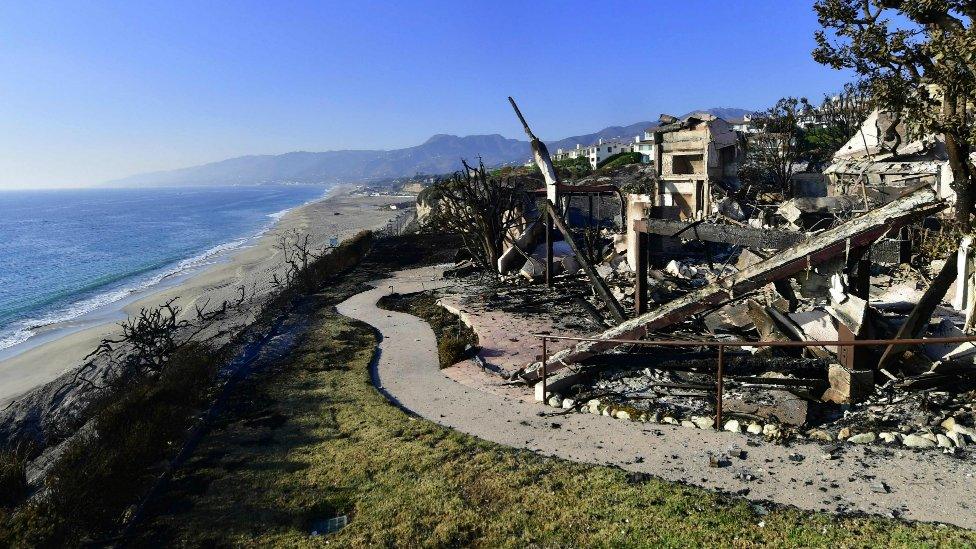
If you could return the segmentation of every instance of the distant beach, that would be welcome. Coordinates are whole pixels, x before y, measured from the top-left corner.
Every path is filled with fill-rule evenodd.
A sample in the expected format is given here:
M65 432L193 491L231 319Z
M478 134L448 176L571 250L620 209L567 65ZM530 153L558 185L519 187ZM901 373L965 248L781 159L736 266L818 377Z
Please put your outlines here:
M278 221L260 235L245 242L231 242L216 248L195 264L173 272L120 299L94 308L77 317L36 328L32 337L26 341L0 351L0 407L20 395L55 378L80 364L85 356L104 338L117 332L119 322L143 307L152 307L175 297L181 309L193 311L194 304L216 306L225 300L234 301L244 286L256 305L268 294L273 274L282 275L282 259L275 246L281 233L295 230L309 235L314 248L324 248L333 239L342 240L364 229L380 229L402 211L389 209L390 204L404 201L403 197L355 195L350 186L331 189L326 196L295 208L271 214ZM254 308L231 322L246 323L252 319Z

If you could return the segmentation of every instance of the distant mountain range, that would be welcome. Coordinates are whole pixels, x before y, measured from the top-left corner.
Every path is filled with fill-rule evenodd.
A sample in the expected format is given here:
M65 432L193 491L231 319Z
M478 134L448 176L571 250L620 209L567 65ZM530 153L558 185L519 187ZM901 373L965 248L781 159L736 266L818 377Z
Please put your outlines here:
M472 162L480 156L486 165L495 166L525 162L531 155L527 140L509 139L497 134L463 136L437 134L418 146L392 150L348 150L317 152L293 152L277 155L251 155L180 169L140 174L108 182L108 186L138 186L254 185L279 183L326 184L345 182L361 182L419 174L442 174L457 170L462 158ZM657 122L642 121L626 126L611 126L594 133L545 142L550 150L575 148L576 144L588 146L602 139L632 139ZM713 108L695 112L706 112L725 118L738 118L751 111L734 108Z

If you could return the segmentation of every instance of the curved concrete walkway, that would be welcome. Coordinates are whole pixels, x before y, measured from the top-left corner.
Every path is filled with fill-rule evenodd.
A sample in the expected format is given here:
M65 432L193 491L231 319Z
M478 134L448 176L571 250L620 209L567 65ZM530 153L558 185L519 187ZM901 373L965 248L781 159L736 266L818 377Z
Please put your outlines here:
M588 414L552 415L553 409L465 386L450 379L439 370L434 333L426 322L411 315L376 308L376 301L391 290L406 293L450 284L439 279L440 268L425 268L395 273L393 278L374 282L375 289L358 294L337 306L340 313L375 326L382 336L373 378L383 392L403 408L445 426L497 443L581 462L619 466L623 469L648 473L665 480L677 481L811 510L859 512L954 524L975 529L973 462L947 457L932 451L916 452L872 446L845 445L835 459L824 459L824 448L815 443L798 443L788 447L758 442L740 434L699 430L668 425L624 421ZM708 452L723 453L734 445L747 451L746 457L721 468L709 468Z

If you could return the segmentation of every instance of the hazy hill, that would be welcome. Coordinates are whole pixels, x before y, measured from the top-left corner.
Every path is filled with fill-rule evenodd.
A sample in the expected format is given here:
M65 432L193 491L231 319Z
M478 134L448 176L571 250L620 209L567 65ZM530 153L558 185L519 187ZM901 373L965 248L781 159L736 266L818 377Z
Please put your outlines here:
M457 170L462 158L474 163L480 156L488 167L521 162L530 159L530 149L527 141L507 138L497 134L463 136L437 134L418 146L392 150L348 150L317 152L294 152L277 155L251 155L180 169L140 174L108 182L112 186L181 186L204 185L245 185L279 183L328 183L365 181L413 175L417 173L440 174ZM626 126L611 126L594 133L546 141L550 150L574 148L577 143L586 146L603 139L631 140L656 123L639 122ZM739 117L749 110L722 108L705 110L719 116Z
M704 112L727 120L740 119L745 115L750 114L755 111L745 109L728 107L718 107L703 110L693 111L684 115L681 118L692 114Z

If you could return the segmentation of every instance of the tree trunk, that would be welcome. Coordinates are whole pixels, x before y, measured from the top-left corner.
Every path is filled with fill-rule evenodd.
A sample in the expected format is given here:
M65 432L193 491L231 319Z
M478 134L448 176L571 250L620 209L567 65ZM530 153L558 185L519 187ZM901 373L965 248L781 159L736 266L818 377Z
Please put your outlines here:
M967 229L972 230L972 222L971 218L976 200L976 191L969 163L969 155L972 149L964 136L959 135L954 131L946 131L945 136L945 145L949 163L953 178L952 187L956 194L955 217ZM957 100L955 96L947 94L943 99L943 113L945 120L949 121L951 126L956 127L954 118L957 114Z
M976 201L976 190L971 171L968 164L969 146L959 146L959 140L954 136L946 133L946 148L953 179L952 187L956 194L955 214L956 218L967 229L972 229L971 215Z

